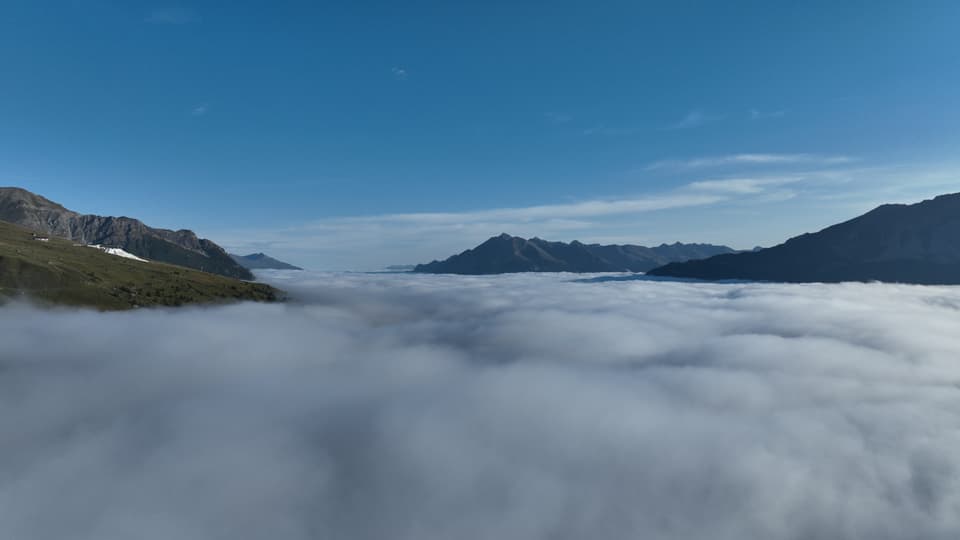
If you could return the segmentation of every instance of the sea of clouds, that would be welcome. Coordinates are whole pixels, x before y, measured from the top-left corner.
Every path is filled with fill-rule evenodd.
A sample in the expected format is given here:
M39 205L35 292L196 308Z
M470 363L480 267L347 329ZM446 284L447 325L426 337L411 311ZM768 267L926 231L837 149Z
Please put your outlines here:
M109 313L40 310L21 305L0 307L0 538L21 540L486 539L956 539L960 527L960 288L867 284L816 285L712 284L546 275L466 277L390 274L271 273L264 276L292 293L291 303Z

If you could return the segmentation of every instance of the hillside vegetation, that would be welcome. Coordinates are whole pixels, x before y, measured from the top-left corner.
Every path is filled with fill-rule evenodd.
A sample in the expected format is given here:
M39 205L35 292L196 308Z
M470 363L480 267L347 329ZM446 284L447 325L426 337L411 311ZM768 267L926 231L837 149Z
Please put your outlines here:
M281 297L281 292L265 284L252 283L154 261L141 262L109 254L59 238L40 239L30 230L5 222L0 222L0 299L27 298L40 304L82 306L108 310L118 310L149 306L177 306L196 303L218 303L243 300L274 301Z
M55 202L21 188L11 187L0 187L0 220L24 227L41 234L63 238L82 244L95 244L122 249L134 255L153 261L159 261L244 280L253 280L254 276L248 269L236 263L224 249L211 240L200 238L192 231L183 229L177 231L150 227L135 218L91 215L74 212Z

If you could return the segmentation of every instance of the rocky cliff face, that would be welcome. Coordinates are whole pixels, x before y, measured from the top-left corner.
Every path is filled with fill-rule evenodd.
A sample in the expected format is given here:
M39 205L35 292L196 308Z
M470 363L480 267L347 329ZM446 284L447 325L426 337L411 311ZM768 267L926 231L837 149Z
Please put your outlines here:
M150 227L138 220L126 217L110 217L80 214L67 209L59 204L20 188L0 188L0 219L35 231L85 244L96 244L120 248L139 257L197 269L213 273L246 280L254 279L251 272L231 259L223 249L212 241L198 238L192 231L186 230L175 231Z
M799 282L880 281L931 284L960 284L960 194L949 194L911 205L883 205L861 216L814 233L802 234L774 247L748 253L718 256L703 260L667 265L649 272L654 275L706 279L736 279Z

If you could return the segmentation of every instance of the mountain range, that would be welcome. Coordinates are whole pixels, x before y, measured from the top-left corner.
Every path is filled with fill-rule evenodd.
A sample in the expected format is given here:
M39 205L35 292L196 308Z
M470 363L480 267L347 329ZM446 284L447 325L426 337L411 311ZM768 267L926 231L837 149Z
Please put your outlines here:
M423 273L494 274L517 272L644 272L656 276L721 280L729 279L798 282L883 281L928 284L960 284L960 192L909 205L885 204L863 215L814 233L807 233L770 248L738 252L726 246L706 244L662 244L655 247L554 242L538 238L526 239L502 233L477 246L443 260L415 266L412 271ZM156 229L130 217L107 217L77 213L41 196L19 188L0 188L0 222L8 222L2 232L14 240L0 240L0 249L16 245L14 252L0 253L0 276L6 281L6 292L31 275L44 275L54 284L63 279L64 266L53 263L57 260L91 264L102 274L104 262L129 257L123 264L149 264L136 258L252 281L251 269L300 269L261 253L243 256L231 255L210 240L198 238L192 231ZM43 260L22 257L26 251L48 258L51 254L32 248L49 244L64 247L97 246L100 250L84 250ZM88 252L109 258L90 263ZM31 242L23 243L22 230L32 231ZM224 290L233 291L235 286L216 285ZM135 279L127 285L142 287Z
M43 197L20 188L6 187L0 189L0 221L5 221L43 234L67 239L82 244L94 244L120 249L142 258L169 263L238 279L253 280L254 276L249 270L232 259L225 250L210 240L198 238L196 234L189 230L176 231L149 227L137 219L126 217L109 217L77 213Z
M702 260L672 263L650 271L651 275L713 280L734 279L791 282L877 281L928 284L960 284L960 193L943 195L915 204L886 204L848 221L828 227L816 233L808 233L792 238L777 246L752 252L719 255Z
M414 272L427 273L475 274L479 275L522 272L644 272L671 262L702 258L735 251L729 247L706 244L664 244L654 247L631 245L610 245L586 244L576 241L570 243L546 241L538 238L526 239L504 233L489 239L478 246L443 260L415 266Z
M275 259L263 253L253 253L245 256L230 254L230 257L238 264L250 270L265 269L296 270L302 270L302 268Z

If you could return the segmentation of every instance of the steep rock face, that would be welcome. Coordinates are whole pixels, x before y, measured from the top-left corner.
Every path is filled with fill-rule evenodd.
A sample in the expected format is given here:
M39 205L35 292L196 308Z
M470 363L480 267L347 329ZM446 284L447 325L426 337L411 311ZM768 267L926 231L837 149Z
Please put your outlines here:
M175 231L150 227L138 220L126 217L110 217L80 214L69 210L59 204L20 188L0 188L0 219L45 234L69 239L77 243L101 245L120 248L139 257L160 261L241 279L254 279L251 272L231 259L223 249L212 241L198 238L192 231L186 230Z
M883 205L861 216L814 233L802 234L774 247L753 252L718 256L703 260L669 264L649 272L654 275L704 279L738 279L795 282L880 281L928 284L960 284L960 194L949 194L911 205Z
M417 266L413 271L425 273L488 274L520 272L618 272L625 271L642 272L674 260L685 260L700 253L714 254L732 252L729 247L704 244L684 244L662 245L654 248L630 245L587 245L577 241L569 243L548 241L537 238L529 239L514 237L505 233L488 240L476 247L442 261L435 261Z

